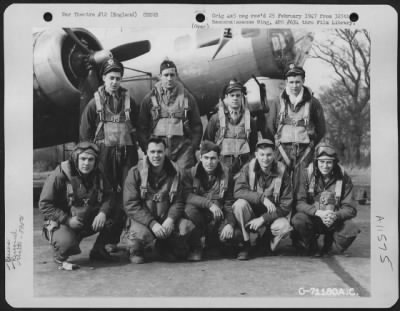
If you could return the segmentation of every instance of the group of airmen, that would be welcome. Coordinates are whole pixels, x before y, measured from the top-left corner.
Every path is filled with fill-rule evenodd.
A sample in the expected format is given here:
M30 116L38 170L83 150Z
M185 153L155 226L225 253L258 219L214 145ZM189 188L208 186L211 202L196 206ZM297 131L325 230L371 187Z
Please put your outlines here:
M204 131L196 101L179 80L176 65L168 59L160 64L160 80L144 98L139 108L121 84L124 68L117 60L110 58L102 65L101 74L104 84L100 86L83 112L80 127L80 141L72 152L70 159L61 163L46 180L40 197L39 208L45 219L43 233L53 249L55 262L63 266L69 264L68 258L81 252L79 245L83 238L99 233L90 253L90 260L116 261L115 253L123 249L128 253L130 262L138 264L158 258L167 261L185 260L201 261L205 248L216 247L240 260L249 260L259 249L266 254L275 253L282 238L290 236L298 254L320 256L329 253L334 246L341 253L350 246L360 231L352 220L357 213L352 197L352 182L341 166L335 149L330 145L321 141L325 134L325 121L322 107L309 88L304 86L305 72L301 67L292 66L285 72L286 86L279 98L279 108L273 122L274 134L267 130L258 132L246 102L246 89L237 79L230 80L223 90L217 111L209 120ZM138 144L144 153L143 159L138 161Z

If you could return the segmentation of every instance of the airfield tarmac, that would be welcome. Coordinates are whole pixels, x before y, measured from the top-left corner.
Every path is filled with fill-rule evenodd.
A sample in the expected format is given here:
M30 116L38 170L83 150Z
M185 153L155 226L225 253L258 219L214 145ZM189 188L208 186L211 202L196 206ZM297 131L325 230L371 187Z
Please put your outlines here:
M80 269L72 271L57 270L57 266L52 260L52 252L47 241L42 238L42 218L37 208L33 208L34 218L34 296L41 297L191 297L311 297L312 293L301 290L315 288L321 290L331 288L349 290L361 297L370 296L370 205L358 205L358 215L354 220L362 231L347 252L348 257L334 253L330 257L317 258L296 256L295 251L292 247L290 239L282 240L275 256L264 256L245 261L221 257L215 252L207 252L203 261L194 263L188 262L171 263L155 261L140 265L130 264L126 255L122 252L118 253L119 261L111 264L89 261L88 254L97 235L84 239L81 244L82 254L70 257L70 261L81 265Z

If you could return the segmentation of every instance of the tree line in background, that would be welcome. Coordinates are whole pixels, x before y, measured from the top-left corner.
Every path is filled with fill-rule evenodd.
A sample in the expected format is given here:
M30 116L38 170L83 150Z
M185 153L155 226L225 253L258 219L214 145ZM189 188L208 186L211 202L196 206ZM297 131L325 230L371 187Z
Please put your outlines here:
M323 42L314 42L310 56L321 60L332 66L335 76L335 81L329 86L323 88L319 98L325 111L327 126L327 140L336 147L343 162L348 165L363 167L370 165L370 61L371 41L369 33L365 30L336 29L328 32L328 39Z

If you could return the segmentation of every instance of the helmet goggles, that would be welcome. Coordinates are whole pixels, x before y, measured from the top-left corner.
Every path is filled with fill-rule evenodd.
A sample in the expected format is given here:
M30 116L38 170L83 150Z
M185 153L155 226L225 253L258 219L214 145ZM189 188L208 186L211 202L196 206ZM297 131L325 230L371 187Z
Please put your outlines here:
M336 150L332 147L328 145L321 145L323 146L319 146L316 151L316 159L324 158L325 159L337 159L337 155Z
M84 152L92 154L97 157L100 151L98 146L96 144L89 142L80 142L74 149L74 153L80 154Z

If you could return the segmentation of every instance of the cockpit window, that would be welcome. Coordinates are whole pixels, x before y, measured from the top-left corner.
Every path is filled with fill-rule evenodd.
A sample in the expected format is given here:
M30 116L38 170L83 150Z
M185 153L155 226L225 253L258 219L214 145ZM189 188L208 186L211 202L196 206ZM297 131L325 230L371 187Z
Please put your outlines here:
M280 51L286 48L286 43L285 38L282 33L274 33L273 32L272 37L273 50L276 52Z

